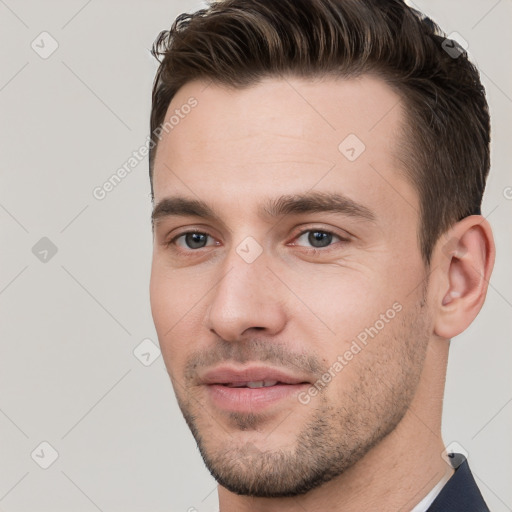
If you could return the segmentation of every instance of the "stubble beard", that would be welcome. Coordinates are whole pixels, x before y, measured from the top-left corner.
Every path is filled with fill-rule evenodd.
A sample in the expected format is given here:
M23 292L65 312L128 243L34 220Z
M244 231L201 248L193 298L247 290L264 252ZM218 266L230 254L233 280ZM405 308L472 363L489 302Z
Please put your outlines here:
M257 497L279 498L302 495L339 476L358 461L397 427L412 402L419 381L428 343L427 316L423 303L411 312L402 312L400 320L401 329L396 329L384 338L385 331L368 343L379 344L372 356L365 358L366 347L353 360L352 381L347 382L347 387L340 390L340 397L336 402L326 393L321 393L306 406L297 402L298 411L303 412L303 407L311 407L310 419L301 419L302 425L296 437L293 449L264 450L249 442L237 444L237 432L268 429L268 437L279 430L279 418L269 423L265 416L251 413L233 413L229 415L229 428L232 435L227 434L202 408L196 400L187 400L175 385L177 400L183 415L196 441L206 467L221 486L236 494ZM342 372L332 380L344 378ZM211 435L211 428L216 429L215 435ZM209 427L204 428L205 420Z

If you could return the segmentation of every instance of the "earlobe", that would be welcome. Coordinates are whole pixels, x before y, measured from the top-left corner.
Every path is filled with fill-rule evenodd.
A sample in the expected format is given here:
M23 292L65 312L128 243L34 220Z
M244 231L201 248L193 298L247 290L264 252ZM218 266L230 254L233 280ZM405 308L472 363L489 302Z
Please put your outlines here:
M495 257L495 247L491 228L488 222L481 216L474 215L465 218L451 228L447 238L440 239L436 247L435 259L442 275L442 284L439 288L436 307L435 334L445 339L449 339L463 332L471 323L477 315L484 302Z

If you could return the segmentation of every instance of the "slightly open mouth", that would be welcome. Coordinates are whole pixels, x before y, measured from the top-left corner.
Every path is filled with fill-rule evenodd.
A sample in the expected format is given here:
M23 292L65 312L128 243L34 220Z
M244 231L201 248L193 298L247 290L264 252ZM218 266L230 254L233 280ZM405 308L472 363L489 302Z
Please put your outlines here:
M290 384L274 380L270 381L250 381L246 382L226 383L222 383L221 385L226 387L235 388L255 388L270 387L278 385L299 385L305 383Z
M221 378L207 384L206 387L211 406L218 410L231 411L248 412L255 413L274 407L277 412L277 406L281 401L290 400L311 383L291 379L287 382L286 376L281 380L274 379L245 381L236 376L236 377L229 376L228 378Z

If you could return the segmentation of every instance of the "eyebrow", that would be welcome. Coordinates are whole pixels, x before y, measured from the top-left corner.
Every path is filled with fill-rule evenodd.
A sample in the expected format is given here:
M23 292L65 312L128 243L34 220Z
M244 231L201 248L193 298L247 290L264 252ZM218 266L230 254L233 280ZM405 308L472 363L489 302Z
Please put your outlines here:
M309 192L301 194L292 194L269 199L259 207L258 214L263 218L276 218L284 215L318 213L336 213L372 222L376 220L374 212L367 207L339 193L316 192ZM220 215L204 201L178 196L164 198L158 202L152 213L152 224L163 218L173 216L192 216L215 220L220 220Z

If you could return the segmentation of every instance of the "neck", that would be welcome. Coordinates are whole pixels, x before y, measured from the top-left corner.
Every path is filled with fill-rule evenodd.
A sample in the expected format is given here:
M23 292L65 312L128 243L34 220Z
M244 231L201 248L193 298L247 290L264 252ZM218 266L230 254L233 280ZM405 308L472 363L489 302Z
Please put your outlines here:
M236 495L219 485L219 512L290 512L302 509L312 512L329 511L358 512L362 510L377 510L384 512L409 511L422 500L448 471L454 474L441 455L445 448L441 436L441 418L448 342L444 340L434 340L429 348L422 375L414 398L408 410L394 431L373 448L355 464L338 477L303 495L283 498L258 498Z

